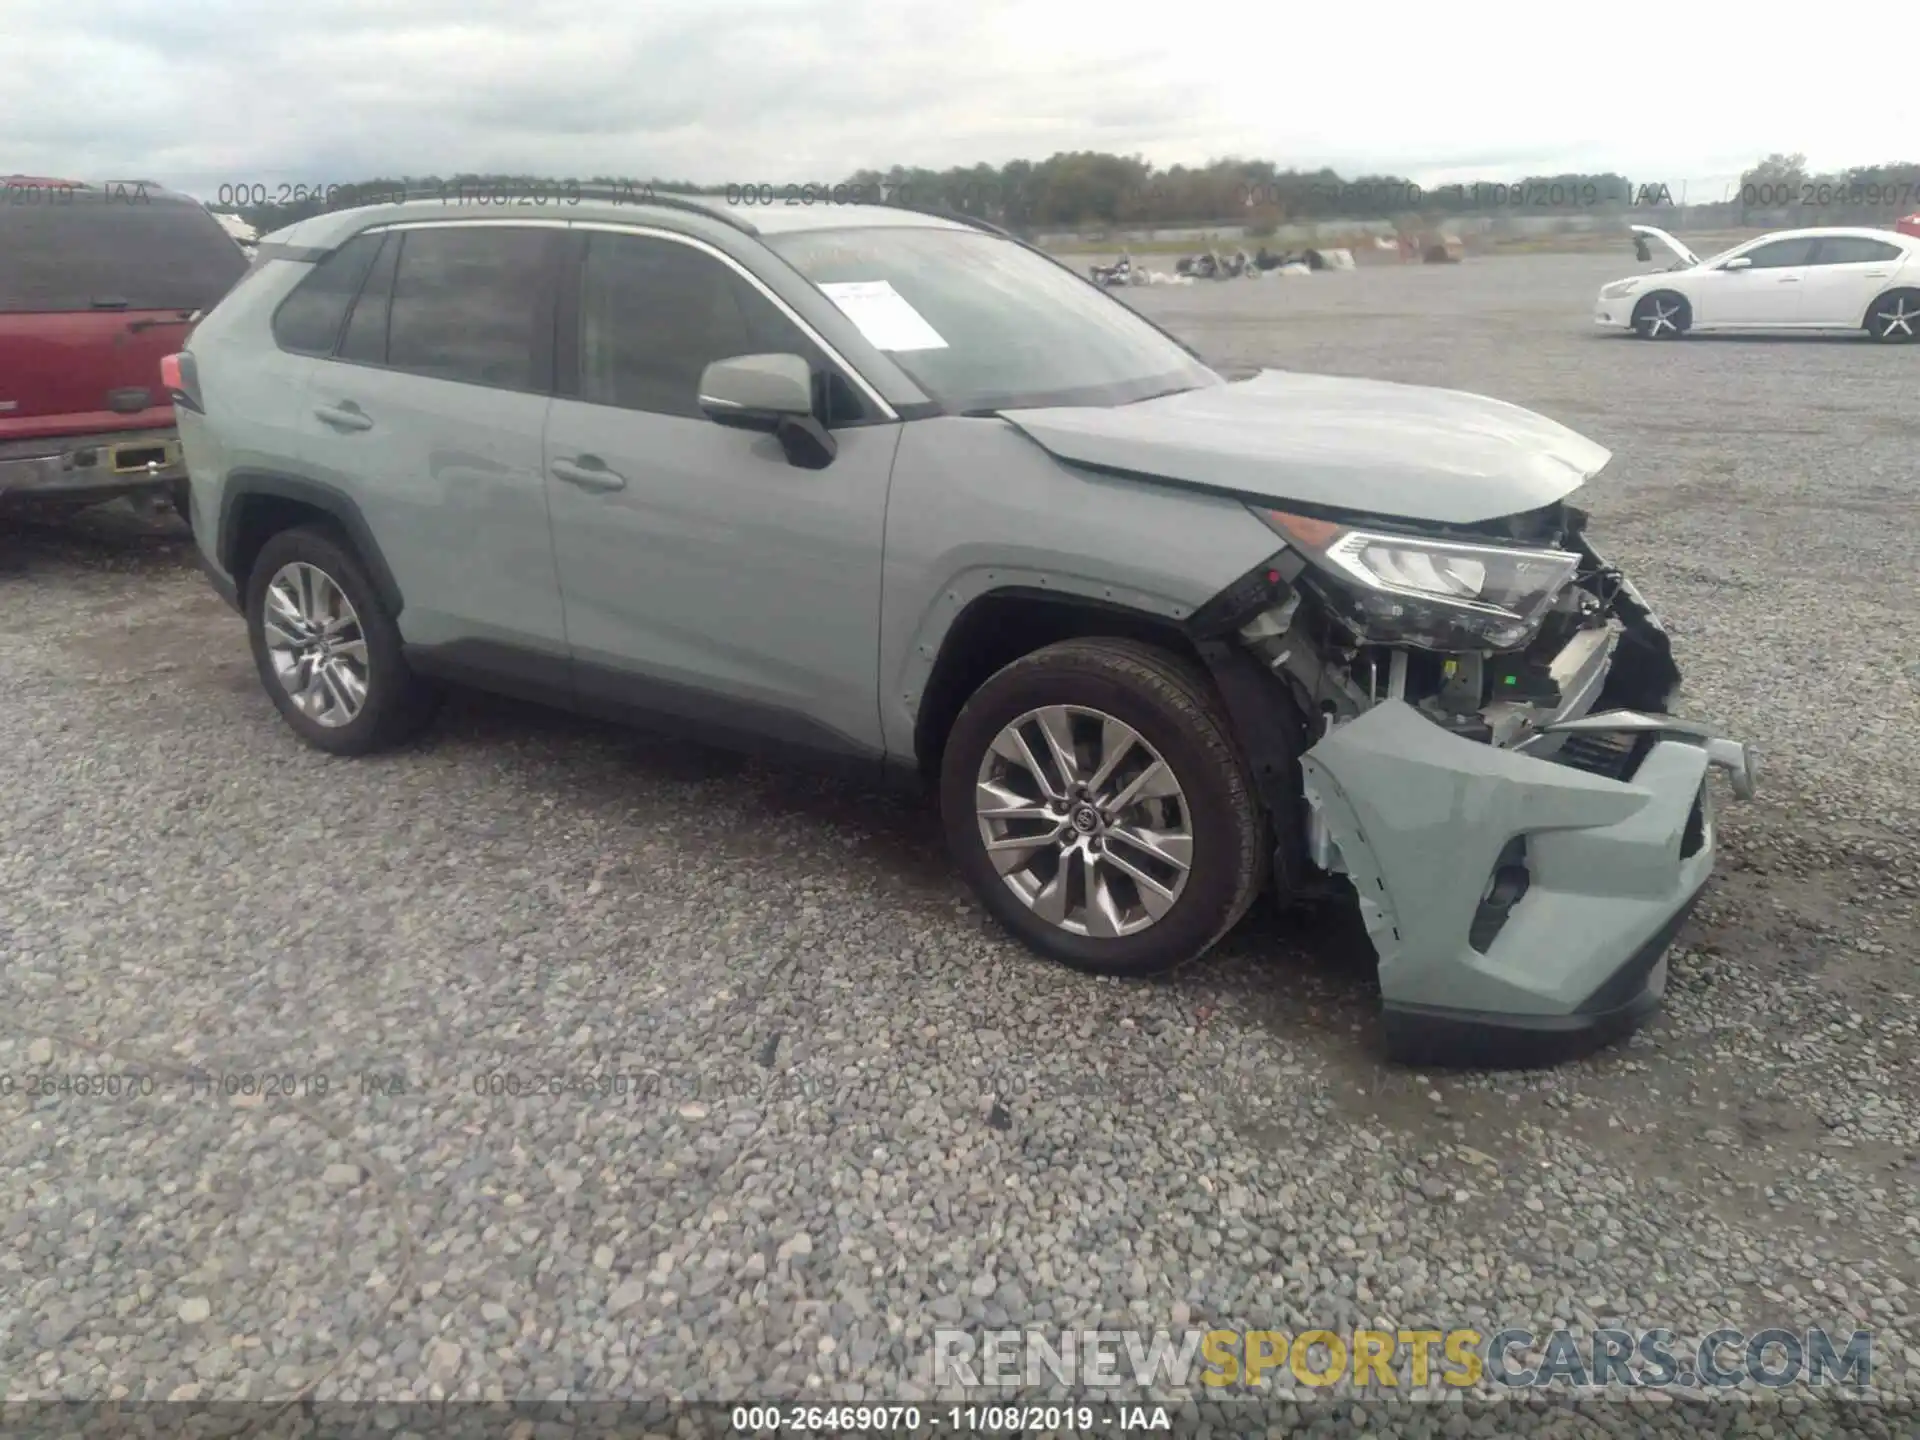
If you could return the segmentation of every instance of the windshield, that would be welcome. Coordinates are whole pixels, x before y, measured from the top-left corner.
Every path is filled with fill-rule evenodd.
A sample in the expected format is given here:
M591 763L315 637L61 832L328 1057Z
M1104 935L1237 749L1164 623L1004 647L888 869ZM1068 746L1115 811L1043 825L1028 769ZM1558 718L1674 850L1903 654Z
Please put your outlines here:
M928 394L950 411L965 412L1050 406L1117 405L1220 382L1220 377L1105 292L1017 243L979 231L879 226L797 232L763 237L770 246L824 292Z
M1737 251L1743 248L1746 241L1700 259L1695 265L1680 268L1704 268L1712 266L1731 256Z
M8 190L0 206L0 312L81 311L90 309L187 310L210 308L247 269L247 258L214 217L196 202L170 196L117 197L70 188L62 190Z

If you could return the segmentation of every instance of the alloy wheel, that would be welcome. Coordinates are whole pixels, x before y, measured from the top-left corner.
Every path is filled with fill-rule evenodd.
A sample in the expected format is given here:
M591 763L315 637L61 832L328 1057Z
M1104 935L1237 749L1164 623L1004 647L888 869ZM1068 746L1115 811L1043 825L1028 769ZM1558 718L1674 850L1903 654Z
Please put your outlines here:
M266 590L263 619L265 643L277 679L297 707L318 725L334 729L351 723L361 712L367 700L369 677L367 645L359 617L339 584L313 564L295 561L276 571Z
M1070 933L1099 938L1120 937L1148 929L1170 911L1186 887L1192 861L1192 823L1184 792L1170 765L1136 731L1110 714L1086 707L1059 705L1028 711L1002 729L983 758L976 780L975 807L980 836L991 861L1009 888L1037 917Z
M1920 304L1903 295L1892 298L1892 309L1878 311L1874 317L1878 324L1876 336L1884 340L1911 340L1920 334Z
M1642 332L1647 338L1656 339L1667 333L1677 336L1680 332L1679 318L1683 307L1679 300L1666 300L1656 297L1649 301L1642 315L1645 327Z

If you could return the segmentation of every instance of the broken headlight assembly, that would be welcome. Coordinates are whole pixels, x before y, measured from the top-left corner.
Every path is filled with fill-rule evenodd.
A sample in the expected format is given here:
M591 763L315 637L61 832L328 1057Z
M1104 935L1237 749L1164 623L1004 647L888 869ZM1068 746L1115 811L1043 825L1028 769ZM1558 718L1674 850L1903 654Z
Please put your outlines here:
M1571 551L1461 542L1347 525L1283 511L1254 508L1255 514L1310 563L1305 578L1324 605L1359 641L1445 651L1508 650L1524 645L1542 623L1554 599L1580 568L1581 556Z

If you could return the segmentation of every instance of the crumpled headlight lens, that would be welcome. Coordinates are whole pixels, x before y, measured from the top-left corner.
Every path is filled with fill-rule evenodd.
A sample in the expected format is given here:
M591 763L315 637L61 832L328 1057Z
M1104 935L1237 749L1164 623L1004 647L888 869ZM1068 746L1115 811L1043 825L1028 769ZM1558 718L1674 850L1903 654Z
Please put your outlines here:
M1631 294L1642 283L1637 279L1629 279L1621 281L1612 282L1602 287L1599 298L1606 299L1619 299Z
M1473 544L1356 528L1281 511L1256 509L1255 513L1314 565L1321 579L1334 582L1319 589L1361 640L1442 649L1507 649L1522 645L1538 626L1555 597L1577 572L1581 557L1570 551Z

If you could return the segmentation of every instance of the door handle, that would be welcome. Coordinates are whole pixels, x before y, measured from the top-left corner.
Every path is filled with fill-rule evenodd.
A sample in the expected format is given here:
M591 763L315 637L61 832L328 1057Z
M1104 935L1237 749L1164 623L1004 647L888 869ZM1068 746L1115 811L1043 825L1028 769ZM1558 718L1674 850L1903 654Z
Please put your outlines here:
M327 424L343 429L355 431L364 431L372 429L374 422L356 407L349 405L337 406L320 405L314 408L314 415Z
M1863 273L1869 278L1885 278L1893 272L1887 270L1874 270Z
M1786 277L1782 277L1778 283L1783 284L1791 284L1800 283L1800 277L1795 277L1790 276Z
M627 483L624 477L610 470L595 457L583 456L576 460L558 460L551 463L550 470L555 478L592 492L610 492L624 489Z

